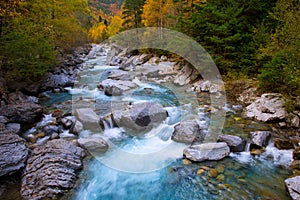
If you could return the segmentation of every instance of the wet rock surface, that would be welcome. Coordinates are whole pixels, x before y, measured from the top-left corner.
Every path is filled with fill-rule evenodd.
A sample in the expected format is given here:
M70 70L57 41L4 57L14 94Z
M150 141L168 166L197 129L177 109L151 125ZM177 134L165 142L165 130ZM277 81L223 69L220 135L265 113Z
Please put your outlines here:
M224 158L229 155L230 151L230 149L226 143L225 142L222 142L218 143L208 143L196 145L193 145L189 147L185 148L183 153L185 157L193 161L200 162L208 160L220 160Z
M60 139L56 140L52 140L48 142L44 146L40 146L33 149L31 154L29 158L25 169L22 175L22 180L21 195L24 199L33 200L52 198L56 198L60 195L64 194L66 190L73 188L77 179L76 171L83 167L82 161L84 154L84 150L77 146L73 143Z
M178 125L173 128L175 129L172 136L172 140L179 142L188 143L192 144L191 143L197 138L195 137L200 137L201 131L199 126L197 122L195 121L184 121L186 122L182 122ZM203 139L203 136L202 137Z
M122 110L117 110L113 112L113 119L115 122L117 126L126 128L127 129L134 132L139 131L144 131L149 130L153 127L154 123L158 123L161 122L166 119L167 115L167 111L163 109L163 108L160 104L153 102L145 102L141 103L136 103L132 105L128 105L127 107Z
M217 139L218 142L223 142L227 143L227 145L231 148L229 149L233 152L241 152L245 150L246 142L245 140L237 136L229 135L219 135Z
M299 200L300 198L300 176L295 176L297 177L290 178L285 180L285 184L287 189L289 193L291 198L294 200Z
M0 161L0 176L7 175L11 175L25 166L25 163L28 156L28 149L25 143L25 140L13 133L12 133L8 130L1 130L0 133L0 156L1 154Z

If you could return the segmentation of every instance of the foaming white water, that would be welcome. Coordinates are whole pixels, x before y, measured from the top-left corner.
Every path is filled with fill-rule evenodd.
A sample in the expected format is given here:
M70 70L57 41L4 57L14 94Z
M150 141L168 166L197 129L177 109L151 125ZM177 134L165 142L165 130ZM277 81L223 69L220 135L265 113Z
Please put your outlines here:
M266 152L263 153L260 158L263 159L272 159L275 165L286 166L290 166L293 160L292 156L293 152L293 150L280 150L275 147L273 143L270 143L266 148Z
M249 151L245 152L235 153L231 153L230 156L231 157L241 163L248 164L249 164L253 163L258 160L263 161L269 161L266 164L282 166L288 167L289 166L293 160L292 156L293 150L280 150L275 147L274 147L273 143L270 143L266 148L265 152L259 156L252 156Z

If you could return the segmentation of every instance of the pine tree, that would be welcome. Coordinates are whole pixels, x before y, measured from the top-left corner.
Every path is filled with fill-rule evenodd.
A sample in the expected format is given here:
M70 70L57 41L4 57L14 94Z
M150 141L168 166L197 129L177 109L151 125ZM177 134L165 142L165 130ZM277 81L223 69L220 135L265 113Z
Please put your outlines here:
M143 11L142 10L145 3L145 0L125 0L123 7L122 18L123 16L123 29L125 29L138 28L142 26L142 22L141 24L142 19L141 16Z

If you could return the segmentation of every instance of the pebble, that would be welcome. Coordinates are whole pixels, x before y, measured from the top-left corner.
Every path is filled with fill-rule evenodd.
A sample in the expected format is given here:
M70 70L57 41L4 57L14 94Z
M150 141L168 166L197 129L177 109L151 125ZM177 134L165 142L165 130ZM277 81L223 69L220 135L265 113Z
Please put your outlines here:
M184 165L189 165L193 163L191 161L187 159L183 159L182 162Z
M197 175L200 175L204 173L206 171L202 169L200 169L197 171Z
M208 171L208 175L211 177L217 177L218 175L218 171L215 169L213 168Z

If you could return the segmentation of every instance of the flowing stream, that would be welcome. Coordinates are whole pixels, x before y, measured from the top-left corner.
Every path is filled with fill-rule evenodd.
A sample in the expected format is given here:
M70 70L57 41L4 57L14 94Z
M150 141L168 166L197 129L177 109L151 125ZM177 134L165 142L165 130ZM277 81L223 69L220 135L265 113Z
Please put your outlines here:
M155 101L163 105L170 115L165 121L141 137L126 134L122 128L116 128L110 120L104 121L104 130L98 132L84 131L80 133L81 138L103 137L110 141L110 148L106 153L92 156L85 160L85 166L80 175L80 180L77 186L63 199L82 200L148 200L153 199L158 200L223 199L276 199L280 200L289 199L285 191L284 180L292 174L285 166L291 161L292 151L277 150L270 143L265 153L258 157L251 156L249 152L231 153L229 157L221 161L183 164L182 159L182 151L187 145L174 142L170 138L176 124L183 120L195 118L205 133L210 123L209 112L206 111L209 104L209 94L199 96L186 92L186 88L180 88L172 85L144 82L137 80L138 88L125 95L118 97L109 97L96 88L99 81L106 79L111 72L118 68L105 65L106 55L98 55L97 58L85 60L86 69L81 75L80 79L74 88L66 88L69 93L50 94L50 99L43 103L56 108L72 100L75 105L80 97L84 104L93 107L97 114L104 116L112 110L114 105L121 105L130 102ZM223 109L227 110L226 121L223 131L225 133L246 137L249 131L268 129L268 125L262 124L249 120L245 120L240 117L240 107L227 105ZM216 177L210 177L206 170L200 175L198 169L206 167L218 169L219 173ZM197 100L197 105L192 101Z

